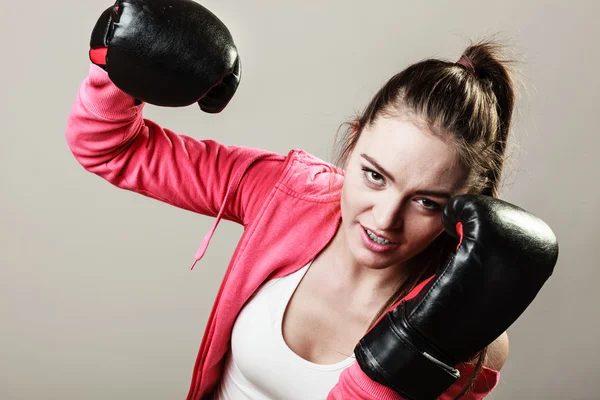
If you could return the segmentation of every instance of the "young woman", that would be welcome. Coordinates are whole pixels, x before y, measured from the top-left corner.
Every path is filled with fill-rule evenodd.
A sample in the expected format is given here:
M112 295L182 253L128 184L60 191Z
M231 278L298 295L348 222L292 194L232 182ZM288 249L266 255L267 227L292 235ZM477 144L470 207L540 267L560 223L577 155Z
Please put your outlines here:
M198 355L188 399L481 399L494 389L509 348L505 330L531 302L553 269L558 252L553 234L545 224L523 210L496 199L514 104L513 84L507 66L499 59L500 47L491 41L470 45L457 62L430 59L413 64L390 79L344 132L335 166L298 149L282 155L258 149L220 144L214 140L199 140L173 132L142 116L144 103L179 107L196 101L205 112L220 112L233 96L239 82L240 59L225 26L197 3L179 0L156 2L137 0L117 3L102 15L93 32L90 73L81 86L68 122L67 139L74 156L87 170L120 187L217 219L193 261L200 260L219 221L223 218L242 224L245 228L215 301Z

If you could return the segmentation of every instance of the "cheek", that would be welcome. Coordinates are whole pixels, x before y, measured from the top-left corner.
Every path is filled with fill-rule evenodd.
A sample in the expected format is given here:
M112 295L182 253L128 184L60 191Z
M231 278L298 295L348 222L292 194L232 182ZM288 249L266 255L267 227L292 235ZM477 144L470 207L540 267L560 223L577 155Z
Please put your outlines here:
M405 232L408 240L414 244L421 243L429 244L432 241L443 231L443 226L439 215L429 216L424 216L420 215L405 219Z
M342 190L341 206L342 210L342 217L351 218L369 209L371 204L373 203L372 195L361 181L358 181L358 177L353 179L345 181Z

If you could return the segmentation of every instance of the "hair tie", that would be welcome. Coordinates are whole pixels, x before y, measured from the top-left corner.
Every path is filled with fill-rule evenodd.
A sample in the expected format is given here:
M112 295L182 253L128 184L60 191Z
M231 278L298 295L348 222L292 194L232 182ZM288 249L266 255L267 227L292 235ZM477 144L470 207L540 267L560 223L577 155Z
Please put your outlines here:
M458 65L460 65L464 67L468 70L474 73L475 72L475 68L474 65L468 56L464 55L462 55L460 59L455 63Z

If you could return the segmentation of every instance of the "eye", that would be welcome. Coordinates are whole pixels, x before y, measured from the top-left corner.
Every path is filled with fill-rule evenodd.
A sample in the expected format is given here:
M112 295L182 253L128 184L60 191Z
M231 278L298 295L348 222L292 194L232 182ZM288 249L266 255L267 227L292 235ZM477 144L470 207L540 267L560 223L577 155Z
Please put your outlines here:
M363 175L364 180L370 185L383 186L385 183L385 179L382 175L371 169L367 167L362 167Z
M440 204L428 199L422 198L416 200L421 206L427 210L434 211L438 211L442 208Z

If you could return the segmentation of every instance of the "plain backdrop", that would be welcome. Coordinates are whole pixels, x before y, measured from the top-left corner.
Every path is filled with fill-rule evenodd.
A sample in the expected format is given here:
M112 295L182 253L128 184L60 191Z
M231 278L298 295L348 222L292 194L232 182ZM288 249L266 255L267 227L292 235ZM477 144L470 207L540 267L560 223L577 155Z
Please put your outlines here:
M509 44L519 59L523 82L515 121L510 163L501 197L537 214L552 226L560 242L560 258L554 274L525 314L509 329L510 354L491 399L600 399L598 336L600 207L598 154L600 143L598 126L600 77L598 1L393 1L205 0L203 4L226 22L239 48L243 64L242 85L226 110L218 115L203 114L197 106L174 109L145 106L145 116L177 132L232 144L264 148L283 153L298 147L332 162L333 140L340 124L364 107L376 90L393 74L422 58L437 57L457 61L468 42L495 34ZM241 234L241 227L222 220L204 259L190 272L192 257L213 220L114 187L86 171L74 159L65 141L66 121L79 86L89 71L88 48L90 32L101 12L112 3L99 0L4 2L0 16L1 51L0 232L0 400L63 399L185 399L204 327L225 268Z

